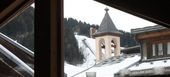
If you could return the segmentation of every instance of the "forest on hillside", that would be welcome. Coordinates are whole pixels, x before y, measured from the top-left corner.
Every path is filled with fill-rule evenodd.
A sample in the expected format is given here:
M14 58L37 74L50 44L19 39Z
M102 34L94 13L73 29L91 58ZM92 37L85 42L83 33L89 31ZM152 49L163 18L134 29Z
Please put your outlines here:
M64 26L65 28L69 28L71 31L75 32L79 35L83 35L89 37L90 37L89 30L90 30L90 26L95 26L99 27L99 25L95 25L93 24L91 25L88 23L80 21L75 20L77 19L70 18L66 19L68 18L64 18ZM122 33L121 37L120 35L121 47L129 47L137 45L137 43L133 37L133 36L130 32L122 31L124 30L120 30L118 31Z

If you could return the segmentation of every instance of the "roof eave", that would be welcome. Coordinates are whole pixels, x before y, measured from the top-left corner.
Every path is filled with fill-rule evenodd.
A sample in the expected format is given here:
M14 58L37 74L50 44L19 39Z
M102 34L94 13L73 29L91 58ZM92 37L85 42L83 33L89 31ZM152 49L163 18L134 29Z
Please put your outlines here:
M92 35L95 37L108 35L112 35L120 37L120 35L123 33L117 32L118 33L114 32L105 32L101 33L96 33Z

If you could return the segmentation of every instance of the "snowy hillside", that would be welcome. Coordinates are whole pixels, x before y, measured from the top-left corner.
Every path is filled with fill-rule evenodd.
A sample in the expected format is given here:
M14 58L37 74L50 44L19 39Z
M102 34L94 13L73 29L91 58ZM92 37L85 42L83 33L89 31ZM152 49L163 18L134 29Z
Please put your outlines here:
M80 66L83 67L87 67L91 66L95 64L95 54L94 56L95 52L95 40L91 38L89 38L85 36L83 36L75 35L76 38L78 42L79 48L79 49L82 48L83 49L83 53L85 57L86 61L85 59L85 63L82 63L84 64ZM85 41L85 43L91 48L89 49L83 42L84 39ZM92 51L89 50L92 49Z
M67 77L75 76L76 77L86 77L86 72L96 72L96 77L113 77L114 73L115 73L128 66L136 62L140 59L140 56L137 55L125 58L125 59L118 63L107 65L100 66L100 67L95 65L95 40L91 38L89 38L85 36L75 35L76 38L78 42L79 48L83 50L82 53L84 54L85 58L85 62L81 65L76 66L72 65L69 64L65 62L64 69L64 71L67 75ZM122 46L121 49L123 48ZM89 45L89 49L88 47ZM88 69L89 68L91 69ZM86 70L87 69L89 70Z
M83 51L82 53L84 54L85 58L84 62L85 61L82 65L80 65L76 66L68 64L65 62L64 68L65 72L66 73L68 77L80 72L81 71L86 69L94 65L95 63L95 55L92 53L95 53L95 40L91 38L86 37L86 36L75 35L76 38L78 42L79 48L80 50L80 48L84 50ZM87 45L88 43L89 47L93 50L91 52L90 49L87 47L86 46L83 42L84 39Z

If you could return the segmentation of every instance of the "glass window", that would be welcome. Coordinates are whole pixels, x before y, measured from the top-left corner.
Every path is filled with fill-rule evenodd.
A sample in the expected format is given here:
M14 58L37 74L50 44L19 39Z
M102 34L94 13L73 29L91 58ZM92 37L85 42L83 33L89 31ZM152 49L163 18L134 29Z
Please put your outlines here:
M4 22L5 24L2 28L0 24L0 77L33 77L34 75L34 7L29 6L27 9L21 11L23 11L19 16L19 14L15 17L12 19L8 19L12 21ZM1 12L4 8L6 11L7 6L11 4L16 4L11 2L15 1L13 2L21 1L22 3L22 0L5 0L1 0L0 2L0 21L1 19L5 13L3 15ZM1 8L1 4L3 4L4 7ZM8 18L8 16L6 17L5 15L5 18ZM27 0L23 0L24 2L25 1ZM9 11L8 8L7 10ZM2 1L3 3L1 3ZM0 22L1 24L1 20ZM6 4L8 5L5 5ZM11 13L12 15L12 12Z
M153 53L152 56L155 56L155 44L152 45L152 49Z
M143 60L146 60L147 58L147 51L146 42L144 42L142 48L143 46Z
M162 43L159 43L158 46L158 55L163 55L163 47Z
M170 54L170 42L168 42L167 47L167 54Z

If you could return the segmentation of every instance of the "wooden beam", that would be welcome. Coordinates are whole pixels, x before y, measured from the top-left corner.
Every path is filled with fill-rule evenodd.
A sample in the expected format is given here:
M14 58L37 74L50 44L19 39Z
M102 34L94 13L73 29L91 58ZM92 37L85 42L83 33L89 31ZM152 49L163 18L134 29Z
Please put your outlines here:
M8 50L0 44L0 53L1 53L7 57L9 59L15 63L20 67L24 69L23 70L27 72L27 73L31 75L31 77L34 77L34 70L31 68L25 63L15 55Z
M0 77L7 77L11 76L16 77L24 77L21 73L17 71L9 65L7 64L9 63L7 63L3 60L0 58L0 69L1 67L0 72Z
M4 6L5 9L0 9L3 11L0 11L0 28L4 26L13 19L19 15L26 9L35 1L33 0L14 0L14 2L7 6Z
M20 45L13 41L12 43L12 39L10 39L6 37L0 33L0 44L2 45L14 54L18 57L23 61L26 63L29 63L34 65L34 56L29 55L27 52L28 52L31 50L27 51L29 49L24 49L22 45ZM33 53L32 55L34 55Z
M51 9L50 7L51 13L51 21L50 32L51 30L50 34L51 40L50 39L51 47L51 76L49 77L64 77L64 58L63 43L63 18L64 18L63 15L63 0L51 0Z
M143 39L151 38L155 37L166 36L170 36L170 29L161 31L153 32L148 32L137 35L136 34L136 38L140 40Z
M0 20L1 22L3 18L7 15L13 10L17 7L23 2L25 1L22 0L15 0L14 2L5 8L6 9L1 12L0 13Z
M169 22L170 18L169 11L168 11L169 9L168 4L169 6L169 2L161 0L154 1L142 0L94 0L99 2L115 8L120 10L134 15L156 23L164 26L170 27L170 20ZM157 6L160 5L162 6Z

